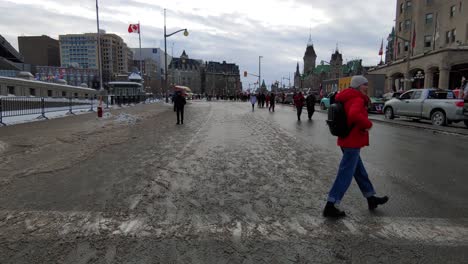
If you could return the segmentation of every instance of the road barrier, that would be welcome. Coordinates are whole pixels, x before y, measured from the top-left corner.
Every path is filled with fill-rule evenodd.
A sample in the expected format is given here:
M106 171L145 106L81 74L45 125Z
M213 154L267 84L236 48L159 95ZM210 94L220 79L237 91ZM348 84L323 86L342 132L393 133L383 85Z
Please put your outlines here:
M89 111L95 111L97 104L99 103L97 99L93 98L88 99L76 98L62 98L40 97L31 97L10 96L6 97L0 97L0 126L5 126L6 124L2 121L6 117L11 117L29 115L38 115L38 118L48 119L46 114L53 112L68 111L67 114L74 115L74 111L89 109ZM146 100L145 96L104 96L103 100L105 104L105 108L109 108L109 105L116 104L120 106L126 104L135 104Z

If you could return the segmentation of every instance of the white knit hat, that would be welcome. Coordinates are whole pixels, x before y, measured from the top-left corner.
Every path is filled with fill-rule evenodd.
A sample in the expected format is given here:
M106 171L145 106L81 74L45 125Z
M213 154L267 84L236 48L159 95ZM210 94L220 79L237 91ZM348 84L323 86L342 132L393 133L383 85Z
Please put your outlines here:
M356 89L357 89L362 85L368 83L368 81L365 77L361 75L357 75L352 77L350 87Z

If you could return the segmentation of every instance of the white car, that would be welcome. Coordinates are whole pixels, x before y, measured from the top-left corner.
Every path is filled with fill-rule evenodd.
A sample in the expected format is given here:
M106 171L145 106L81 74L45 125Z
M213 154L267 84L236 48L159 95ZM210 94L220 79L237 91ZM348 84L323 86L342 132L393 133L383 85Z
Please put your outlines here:
M392 119L397 116L404 116L416 119L426 119L431 120L433 125L442 126L455 122L459 122L463 121L468 128L468 114L464 109L464 101L460 99L456 99L452 91L432 88L430 89L415 89L407 91L400 96L387 101L384 106L384 114L387 119Z

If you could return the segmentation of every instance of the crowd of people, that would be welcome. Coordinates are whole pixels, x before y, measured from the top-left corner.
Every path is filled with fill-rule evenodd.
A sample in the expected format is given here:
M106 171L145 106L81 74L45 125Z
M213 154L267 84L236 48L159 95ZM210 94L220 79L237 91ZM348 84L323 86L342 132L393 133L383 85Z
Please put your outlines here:
M280 95L280 99L274 92L265 94L264 93L254 94L250 94L250 102L252 106L252 111L255 111L255 104L259 108L267 108L271 112L275 112L275 106L278 101L284 101L284 97L285 97L284 93ZM315 105L317 101L315 94L310 94L305 97L302 92L294 93L293 96L293 104L296 108L298 121L301 121L302 110L305 105L308 113L308 119L311 120L313 115L315 111Z

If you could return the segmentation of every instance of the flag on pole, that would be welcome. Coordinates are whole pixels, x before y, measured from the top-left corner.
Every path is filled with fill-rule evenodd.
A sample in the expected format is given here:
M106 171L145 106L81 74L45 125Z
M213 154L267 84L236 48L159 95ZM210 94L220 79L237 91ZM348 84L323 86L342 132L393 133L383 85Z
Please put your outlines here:
M436 17L434 29L433 42L433 50L435 50L436 46L436 44L435 44L439 37L440 37L439 32L439 28L438 13L436 13Z
M138 24L130 24L128 28L128 32L131 33L140 33L140 25Z
M379 55L382 56L383 54L383 40L382 38L381 46L379 51Z
M414 54L414 50L416 45L416 31L415 24L413 24L412 40L411 45L411 56L415 55Z

